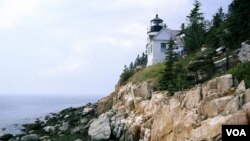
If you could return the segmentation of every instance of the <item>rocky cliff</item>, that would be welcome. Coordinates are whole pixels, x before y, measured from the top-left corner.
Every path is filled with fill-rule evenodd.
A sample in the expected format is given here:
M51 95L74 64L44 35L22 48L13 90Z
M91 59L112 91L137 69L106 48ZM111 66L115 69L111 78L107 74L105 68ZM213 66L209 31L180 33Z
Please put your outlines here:
M166 92L153 92L151 84L146 82L138 84L128 84L119 88L109 96L98 101L97 110L100 116L91 123L88 133L93 140L110 140L108 139L123 141L168 141L213 140L221 140L221 124L249 124L250 120L250 89L246 89L243 81L238 85L234 78L229 74L211 80L204 84L198 85L189 90L181 92L177 92L171 97L167 96Z
M221 129L223 124L250 124L250 89L246 89L243 80L239 85L235 79L229 74L215 78L203 84L198 85L189 90L175 93L174 96L167 96L167 91L153 91L153 85L149 82L145 82L137 84L128 83L128 84L118 88L110 95L101 99L95 104L90 104L77 108L69 108L57 113L51 114L46 117L44 121L38 120L35 123L24 125L24 134L15 136L8 134L0 137L0 140L7 141L86 141L176 141L213 141L221 140Z

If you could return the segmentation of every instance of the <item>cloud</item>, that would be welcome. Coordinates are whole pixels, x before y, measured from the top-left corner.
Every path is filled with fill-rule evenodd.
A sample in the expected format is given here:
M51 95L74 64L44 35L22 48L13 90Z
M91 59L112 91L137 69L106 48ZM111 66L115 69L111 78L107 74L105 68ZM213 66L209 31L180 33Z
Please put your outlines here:
M41 0L3 0L1 1L0 20L0 27L8 27L14 24L16 24L21 20L23 20L28 17L33 16L34 12L40 6L41 2Z
M0 93L62 93L81 93L86 94L99 93L106 94L112 90L123 68L123 65L135 60L136 56L144 51L147 40L147 27L150 21L155 15L157 11L169 28L178 29L181 23L185 22L186 16L192 8L193 0L93 0L89 1L83 0L0 0L0 60L1 64L0 69L2 73L0 73ZM211 9L214 3L208 1L212 6L203 9Z
M86 62L85 58L84 57L86 46L83 44L80 45L71 47L69 47L69 53L63 54L63 56L59 62L50 67L42 68L42 69L38 71L39 76L42 77L51 78L60 76L73 74L82 67L84 67ZM86 55L85 57L87 57Z

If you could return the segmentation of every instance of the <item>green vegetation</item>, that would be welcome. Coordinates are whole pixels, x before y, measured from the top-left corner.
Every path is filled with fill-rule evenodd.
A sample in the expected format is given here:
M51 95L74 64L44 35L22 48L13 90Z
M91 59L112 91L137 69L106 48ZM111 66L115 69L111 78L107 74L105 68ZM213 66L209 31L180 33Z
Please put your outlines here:
M238 63L233 54L234 50L240 47L240 43L250 39L250 0L233 0L229 7L228 13L224 13L222 8L219 8L217 12L214 15L212 20L208 21L204 19L203 14L200 10L201 5L199 1L195 0L193 9L192 9L187 17L187 23L183 23L181 31L179 35L184 38L184 44L187 56L180 58L175 58L172 48L171 40L167 51L165 62L161 64L157 64L149 67L145 67L147 63L147 55L143 53L141 57L138 55L135 61L130 63L129 68L125 68L120 77L119 84L123 85L129 82L136 83L147 81L153 81L157 90L168 90L172 94L176 91L189 88L196 84L206 81L216 76L222 75L228 71L240 80L245 80L247 87L250 87L250 64L249 62L238 65L230 69L233 66ZM214 62L222 59L226 57L226 63L221 61L222 66L214 66ZM224 50L216 54L215 49L220 47ZM232 55L231 59L228 58ZM200 51L202 47L202 53Z
M210 21L204 19L203 13L200 12L200 8L201 4L199 1L195 0L194 4L194 8L192 9L190 13L187 17L187 23L181 25L182 29L180 35L184 35L183 39L184 39L185 46L188 54L194 52L195 52L201 48L203 44L207 44L209 46L213 48L217 48L221 46L225 46L231 50L239 48L241 43L245 41L250 39L250 31L249 33L250 27L250 0L233 0L229 7L228 12L224 13L222 8L219 8L217 12L214 15L212 20Z
M195 83L197 84L203 82L208 79L212 76L215 70L214 69L213 61L212 58L215 54L215 51L211 49L204 50L206 51L196 53L196 54L192 61L190 61L187 67L187 69L189 73L189 75L193 76L194 80Z
M172 95L175 90L176 92L176 83L177 75L174 69L174 62L176 58L175 58L173 50L174 42L171 38L170 41L168 43L169 46L166 52L165 63L164 72L163 70L162 75L159 80L159 89L162 90L168 90L171 95Z
M130 77L137 71L142 68L145 68L147 64L147 56L143 51L141 58L139 54L138 55L134 62L135 63L131 62L128 69L126 65L124 65L124 69L121 75L120 74L120 78L118 82L118 86L119 84L120 86L126 84Z
M130 82L135 83L139 83L145 81L153 81L157 80L156 81L161 77L161 73L164 69L164 64L157 64L150 66L146 68L140 69L129 79Z
M223 38L227 47L231 48L229 49L234 49L238 48L243 41L248 40L250 39L250 7L250 1L248 0L233 0L231 4L229 6L228 14L226 19L221 28L224 28L228 34Z
M200 6L201 6L200 2L196 0L194 4L194 8L192 9L190 14L187 16L187 20L186 27L187 25L186 29L183 23L181 34L183 34L185 35L183 39L184 39L185 47L188 52L189 53L194 52L200 49L205 39L204 38L206 25L205 22L203 15L204 14L200 12Z
M235 66L228 71L230 73L234 75L232 76L235 76L239 81L244 80L247 88L250 88L250 62L244 62L246 63L239 64Z
M132 69L130 69L126 68L126 64L123 72L120 76L120 77L118 84L120 85L122 85L126 84L130 77L134 74L134 70Z

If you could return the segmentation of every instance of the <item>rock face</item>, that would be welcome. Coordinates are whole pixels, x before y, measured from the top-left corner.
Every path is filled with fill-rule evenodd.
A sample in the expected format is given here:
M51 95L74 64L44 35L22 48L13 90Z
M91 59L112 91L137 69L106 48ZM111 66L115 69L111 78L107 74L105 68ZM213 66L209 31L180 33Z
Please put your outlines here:
M99 100L97 104L88 104L85 106L77 108L69 108L64 110L59 113L48 116L44 124L40 121L26 126L30 130L26 130L26 135L21 136L21 141L28 141L39 140L44 141L55 140L59 140L71 134L74 140L93 141L110 141L108 140L120 141L202 141L221 140L221 124L250 124L250 89L246 89L243 80L238 86L234 86L233 76L228 74L209 81L204 84L200 84L187 91L177 92L172 96L168 96L167 92L163 91L157 91L153 92L149 83L145 82L138 84L128 84L119 88L109 96ZM30 131L36 134L29 135ZM56 139L52 137L60 136Z
M99 116L99 118L93 121L90 126L88 133L91 137L92 140L95 141L104 140L108 140L110 137L111 133L110 122L108 117L107 114L102 114L104 115Z
M249 41L246 41L241 44L241 48L238 55L239 59L243 62L250 61L250 45Z
M39 141L40 140L36 134L29 134L31 135L26 135L21 138L21 141Z
M109 139L117 140L121 140L121 137L125 135L130 137L124 140L145 141L178 141L201 140L221 140L221 124L246 124L250 123L250 90L245 88L244 81L242 82L235 89L232 75L228 74L209 81L204 84L195 86L195 87L187 91L174 93L176 94L172 97L168 97L165 92L154 92L150 94L151 90L144 84L128 84L120 88L113 97L113 102L112 111L116 111L114 115L109 119L111 127L111 134ZM102 132L99 128L99 134ZM142 86L145 91L141 90ZM124 116L116 116L120 114Z
M47 126L43 128L45 132L54 132L55 131L55 127L53 126Z
M97 110L98 114L101 114L108 111L108 110L112 109L112 103L113 105L112 97L112 93L111 95L103 98L98 101L97 106Z

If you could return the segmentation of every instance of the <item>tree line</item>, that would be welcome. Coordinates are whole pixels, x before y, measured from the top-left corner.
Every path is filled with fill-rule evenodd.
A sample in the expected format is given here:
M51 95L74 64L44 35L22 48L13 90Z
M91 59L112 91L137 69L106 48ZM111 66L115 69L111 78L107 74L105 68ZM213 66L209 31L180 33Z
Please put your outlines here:
M201 3L197 0L195 1L193 5L194 6L189 15L187 15L187 22L181 25L181 31L179 35L184 39L185 49L188 55L193 55L194 57L192 61L187 65L183 66L183 64L177 62L177 60L174 56L173 51L174 41L171 39L169 42L169 47L166 53L165 64L165 68L159 80L159 90L168 90L171 95L176 91L185 89L191 85L199 83L207 79L203 78L209 78L214 70L212 58L215 54L214 50L219 47L223 46L230 50L233 50L239 48L241 43L246 40L250 39L250 0L233 0L229 7L228 11L226 14L221 7L217 11L213 16L212 21L205 20L203 13L200 11ZM207 51L200 52L201 49L204 44L210 49L205 50Z
M120 76L119 84L121 85L127 82L130 77L135 73L135 69L139 68L143 68L146 67L147 63L147 54L143 52L141 56L138 54L134 62L133 61L128 65L130 66L124 65L124 68L122 74Z

